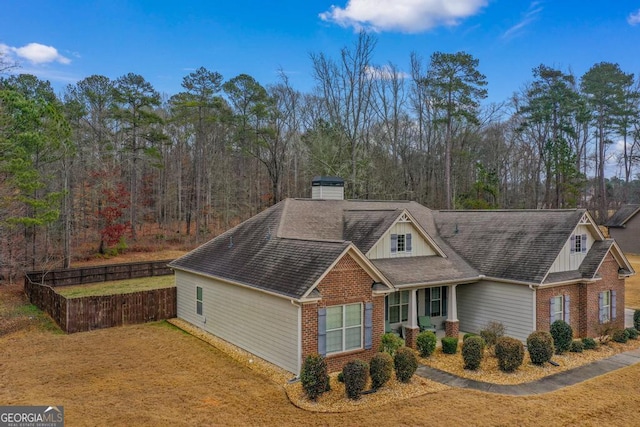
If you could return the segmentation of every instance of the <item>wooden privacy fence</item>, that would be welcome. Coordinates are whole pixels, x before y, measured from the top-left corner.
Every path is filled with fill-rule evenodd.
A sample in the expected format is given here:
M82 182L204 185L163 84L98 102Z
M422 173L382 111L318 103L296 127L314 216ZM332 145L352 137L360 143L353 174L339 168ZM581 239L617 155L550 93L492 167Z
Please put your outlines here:
M163 288L130 293L99 296L90 296L74 298L67 298L57 293L52 285L45 284L46 280L34 281L41 272L30 272L25 275L24 291L29 298L30 302L49 314L58 325L67 333L71 333L165 319L176 317L177 303L177 294L176 287ZM66 286L78 283L69 283L80 277L97 277L97 275L75 275L65 276L61 274L52 278L49 283L59 280L57 286ZM144 269L133 268L126 270L132 264L122 264L126 269L118 269L119 265L108 266L114 268L102 274L116 274L128 271L137 274ZM167 273L158 274L162 269L154 267L147 267L148 276L132 276L136 277L148 277L152 275L166 275ZM84 283L94 283L101 280L92 280ZM134 265L151 264L157 263L135 263ZM166 266L167 261L157 262Z
M166 265L174 260L164 260L162 261L142 262L114 264L102 266L76 268L42 271L33 271L25 273L25 280L54 287L59 286L66 286L100 282L118 280L166 275L170 275L174 272Z

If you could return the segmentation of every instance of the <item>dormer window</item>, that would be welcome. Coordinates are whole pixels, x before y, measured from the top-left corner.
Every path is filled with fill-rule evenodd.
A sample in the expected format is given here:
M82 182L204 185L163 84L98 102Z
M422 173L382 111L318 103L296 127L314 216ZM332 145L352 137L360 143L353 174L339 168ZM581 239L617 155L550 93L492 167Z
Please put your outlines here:
M412 236L410 232L405 234L391 234L391 253L394 254L404 253L408 253L412 251Z
M571 236L571 253L587 253L587 234L576 234Z

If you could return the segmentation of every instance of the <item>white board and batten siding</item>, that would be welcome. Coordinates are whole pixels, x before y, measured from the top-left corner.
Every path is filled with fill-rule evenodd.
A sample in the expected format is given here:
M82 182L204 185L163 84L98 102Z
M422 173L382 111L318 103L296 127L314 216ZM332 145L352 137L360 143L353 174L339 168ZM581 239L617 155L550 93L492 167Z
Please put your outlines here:
M527 286L523 285L499 283L487 281L482 281L477 283L457 286L458 318L460 322L460 331L478 333L491 321L501 322L505 327L505 334L525 342L529 334L535 330L534 305L535 298L534 291Z
M240 286L236 286L205 277L176 270L177 302L177 316L202 329L295 374L299 374L299 338L298 334L299 308L292 304L290 300ZM196 286L203 288L203 316L196 313Z
M559 254L549 270L550 273L577 270L586 256L589 250L592 246L595 240L589 229L586 225L578 225L574 233L575 236L579 236L586 235L587 241L586 252L572 252L571 249L574 241L571 238L567 240Z
M421 236L411 222L397 222L392 226L374 246L370 249L366 255L370 259L380 259L407 256L427 256L436 255L436 253L428 243ZM412 248L410 252L391 253L391 234L411 234Z

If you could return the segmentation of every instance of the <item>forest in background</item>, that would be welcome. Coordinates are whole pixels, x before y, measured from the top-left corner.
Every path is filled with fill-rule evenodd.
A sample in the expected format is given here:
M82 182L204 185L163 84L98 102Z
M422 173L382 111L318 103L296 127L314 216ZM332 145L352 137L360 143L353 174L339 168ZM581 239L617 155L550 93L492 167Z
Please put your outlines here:
M407 73L395 64L373 64L376 36L362 32L355 43L336 53L311 53L315 87L307 93L295 89L283 71L275 83L264 86L248 74L228 77L202 67L184 77L181 93L160 95L143 76L131 72L114 80L94 74L56 94L48 82L20 72L0 55L0 273L5 277L27 269L67 267L72 260L94 255L173 244L191 248L286 197L309 197L313 175L339 176L345 179L347 198L413 200L433 209L538 209L585 207L602 224L622 203L640 203L640 80L614 63L600 62L580 76L542 64L532 70L532 78L501 104L485 104L487 80L479 70L479 59L465 52L436 52L426 59L412 52ZM617 176L607 176L612 163L616 163Z

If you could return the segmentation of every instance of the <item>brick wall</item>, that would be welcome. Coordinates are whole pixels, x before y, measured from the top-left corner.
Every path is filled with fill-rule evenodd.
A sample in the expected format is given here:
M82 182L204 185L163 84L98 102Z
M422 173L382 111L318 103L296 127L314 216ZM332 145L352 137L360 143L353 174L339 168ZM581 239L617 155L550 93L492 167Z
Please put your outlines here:
M599 322L599 293L608 290L615 290L617 303L616 318L609 326L617 328L624 328L624 279L618 279L618 263L609 252L598 271L599 276L603 279L593 283L569 285L543 289L539 289L536 294L537 307L536 308L537 330L549 331L550 325L550 300L553 296L570 295L570 323L576 337L595 337L602 334L603 327Z
M302 354L303 360L307 356L318 352L317 339L318 323L317 314L318 308L354 303L359 303L373 302L373 323L372 346L371 350L357 350L334 355L330 355L326 358L329 372L340 371L346 362L356 359L361 359L367 361L377 352L384 329L384 296L373 296L371 288L373 280L358 264L351 256L346 254L325 277L318 286L317 290L321 293L322 300L317 303L304 304L302 308Z

